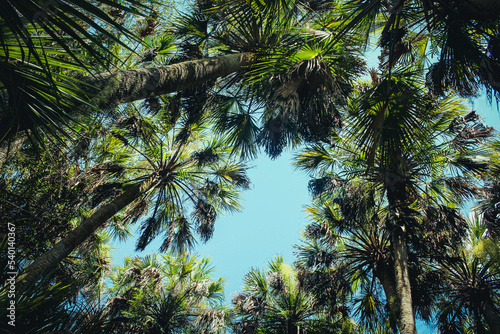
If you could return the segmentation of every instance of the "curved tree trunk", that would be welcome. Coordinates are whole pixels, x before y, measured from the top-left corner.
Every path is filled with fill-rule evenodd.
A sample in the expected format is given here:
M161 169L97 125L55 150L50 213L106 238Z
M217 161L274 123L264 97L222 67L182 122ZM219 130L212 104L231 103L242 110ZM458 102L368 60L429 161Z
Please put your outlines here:
M42 277L48 273L56 269L59 263L69 255L90 236L94 233L96 229L103 226L105 222L141 195L145 190L146 185L144 182L131 186L120 195L118 196L109 203L102 206L89 217L82 222L62 239L51 249L40 256L23 271L17 280L19 286L24 287L32 286Z
M206 58L158 67L124 70L108 73L102 73L95 76L82 78L83 83L80 88L89 94L88 97L94 105L103 108L108 108L121 104L183 90L201 83L231 74L239 71L252 63L253 53L244 53L232 54L211 58Z
M100 74L82 79L81 89L87 93L87 98L96 106L109 108L120 104L183 90L201 83L231 74L239 71L252 62L253 53L240 53L183 62L176 64L150 68L126 70ZM42 255L26 268L18 279L20 285L25 286L33 284L43 275L55 269L60 262L64 259L89 237L98 228L104 225L106 221L137 198L142 192L141 183L133 186L107 204L101 207L92 215L71 231L51 249Z
M392 233L392 241L394 252L395 281L396 291L398 298L399 311L398 318L398 329L401 334L416 334L415 316L414 317L410 282L408 268L408 258L407 247L404 232L402 227L396 227Z
M157 67L126 70L102 73L97 75L80 78L79 87L85 96L81 99L86 100L92 105L102 108L110 108L123 103L131 102L147 98L184 90L207 81L226 76L240 71L253 62L254 54L250 52L225 55L211 58L206 58ZM6 141L0 142L0 165L9 159L9 152L15 152L26 139L28 133L21 131L17 136L13 145ZM66 112L71 113L71 109Z

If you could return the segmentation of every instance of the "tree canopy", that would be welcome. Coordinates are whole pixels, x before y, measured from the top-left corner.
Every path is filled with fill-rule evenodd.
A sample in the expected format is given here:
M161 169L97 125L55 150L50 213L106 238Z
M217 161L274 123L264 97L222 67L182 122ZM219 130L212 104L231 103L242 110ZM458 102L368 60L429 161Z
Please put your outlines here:
M345 0L323 1L291 0L195 0L185 3L155 0L5 0L0 15L0 189L2 285L0 291L3 319L9 319L12 303L18 327L3 326L7 332L19 329L27 333L95 333L109 332L142 333L416 333L418 318L435 327L438 333L500 333L499 258L499 143L496 130L482 121L481 110L472 110L464 99L486 94L491 104L500 98L500 4L494 0L431 1L395 0ZM210 242L218 216L244 209L240 201L243 191L252 191L246 169L260 153L275 159L286 149L295 150L294 166L312 176L308 187L313 200L306 210L310 220L296 249L297 261L289 265L279 256L269 262L268 270L250 268L241 291L225 306L222 279L214 280L209 260L190 255L198 242ZM109 240L134 238L137 251L142 251L156 238L163 238L159 255L127 258L123 267L110 266ZM377 68L367 68L369 49L379 53Z

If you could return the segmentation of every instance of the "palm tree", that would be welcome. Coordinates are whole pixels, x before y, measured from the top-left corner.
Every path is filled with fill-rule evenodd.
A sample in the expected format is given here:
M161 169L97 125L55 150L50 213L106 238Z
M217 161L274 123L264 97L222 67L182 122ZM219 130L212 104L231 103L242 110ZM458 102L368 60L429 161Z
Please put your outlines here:
M391 325L395 328L397 312L397 306L395 288L395 280L392 274L394 264L389 234L383 228L383 213L379 203L373 202L373 193L366 187L345 184L341 186L337 180L336 186L340 191L333 191L337 196L330 192L326 193L323 199L316 199L315 204L307 209L313 221L306 229L304 245L298 246L298 255L300 263L314 272L331 271L341 273L348 286L356 287L347 293L354 296L353 305L354 315L358 316L365 329L373 328L374 324L390 321ZM385 308L379 292L382 287L386 297Z
M489 224L485 215L481 215L478 211L472 211L469 220L469 233L467 242L462 249L457 249L434 263L433 268L440 278L440 285L429 291L438 297L437 313L438 325L442 332L453 331L460 333L472 330L479 333L488 331L494 333L498 332L500 323L499 300L498 296L499 286L498 245L488 234Z
M12 328L27 333L51 333L71 329L75 333L92 333L91 329L95 329L102 325L102 311L99 307L101 300L100 292L103 287L105 278L109 271L109 248L105 245L107 234L102 232L88 239L86 244L81 245L71 258L66 259L57 270L39 278L36 284L18 288L15 295L16 307L16 316L13 322L16 326L3 326L2 333L13 333ZM6 282L0 289L0 303L3 309L2 315L8 319L9 312L8 307L13 298L9 289L8 279L12 278L12 271L21 270L32 255L19 252L16 258L16 266L13 270L13 265L7 256L2 256L0 262L3 269L2 279ZM7 238L2 243L3 250L7 251ZM22 245L24 240L20 239L18 244Z
M269 263L269 270L265 272L254 268L244 277L244 291L233 297L234 329L237 333L291 333L295 334L320 332L325 333L332 333L349 328L354 328L354 324L338 310L330 309L330 315L319 306L313 294L307 290L307 278L298 271L285 263L282 257L277 257Z
M439 311L437 316L439 329L444 333L448 332L465 333L469 327L478 333L486 332L495 333L500 333L499 289L500 275L498 267L494 265L495 259L484 260L464 250L452 257L448 257L436 265L435 269L442 277L443 281L441 289L442 298L439 302L438 307Z
M418 230L419 222L415 204L420 202L423 208L429 200L436 204L457 205L452 200L474 195L478 189L469 182L487 171L487 165L476 159L471 159L471 154L480 154L478 147L483 139L491 135L492 130L481 124L474 125L478 118L474 112L462 117L463 109L457 100L452 98L436 99L425 93L407 73L398 74L394 72L389 76L376 79L371 88L365 88L358 98L352 100L347 110L349 126L341 137L328 148L323 145L314 145L296 157L296 164L302 169L319 173L336 172L348 179L361 176L375 185L384 195L387 207L385 226L389 233L394 261L394 276L398 307L397 325L401 333L415 333L414 316L408 258L409 246L414 244L412 234Z
M304 244L297 246L300 265L315 273L330 273L331 279L335 279L340 273L349 286L356 287L351 291L347 291L348 295L352 295L354 315L358 317L366 329L374 329L374 325L388 322L393 330L397 332L397 317L399 313L394 272L394 257L390 234L386 226L388 207L381 193L374 189L374 184L360 178L341 179L334 174L310 181L309 188L314 197L313 205L306 209L313 222L307 226L304 236ZM426 200L427 204L417 215L419 224L411 226L409 276L412 288L412 299L415 312L426 321L430 321L436 299L428 290L438 289L435 273L431 271L430 265L437 258L441 258L464 240L467 230L465 220L455 209L444 206L430 206L431 200ZM324 295L324 289L320 288L317 293Z
M353 75L359 74L361 63L353 54L354 48L351 40L348 48L331 44L332 32L310 29L317 27L309 22L311 9L304 3L291 1L287 2L254 2L227 1L221 4L221 12L205 11L198 21L188 20L188 26L177 28L180 33L187 33L198 38L185 37L179 38L178 49L190 57L173 57L168 65L98 73L85 77L78 77L77 82L67 83L79 89L81 98L74 102L88 109L88 103L103 108L111 108L119 104L158 96L182 90L223 77L235 74L226 86L241 87L233 84L243 81L245 87L251 87L246 99L257 94L261 105L268 105L264 119L266 132L262 137L264 142L277 131L269 124L285 118L293 120L301 135L307 140L324 139L339 122L335 105L336 100L348 92ZM199 46L214 46L210 39L220 41L215 50L223 49L225 54L210 50L201 50ZM154 52L167 52L166 37ZM193 31L194 24L213 24L212 30L198 28ZM293 105L276 106L291 97L296 101ZM198 2L195 7L207 8L206 2ZM198 59L204 54L212 57ZM206 37L199 41L199 33ZM307 82L315 84L309 88ZM272 78L271 85L266 84ZM281 112L273 112L279 108Z
M124 15L129 14L143 16L147 15L148 8L139 1L133 0L123 2L111 0L99 5L87 0L76 0L69 3L58 1L42 1L24 0L22 1L5 1L0 18L2 32L0 39L0 93L0 138L2 142L13 139L17 133L27 130L30 137L39 140L46 135L66 136L64 129L51 127L55 123L67 123L72 119L68 112L77 104L86 103L78 97L83 93L74 84L79 81L72 78L71 73L82 71L88 73L97 68L108 68L110 63L116 63L117 56L112 51L115 45L130 49L121 37L137 41L133 34L124 24Z
M224 328L224 313L220 306L223 296L223 279L212 280L213 268L207 258L199 259L195 256L183 254L175 255L167 254L159 258L155 255L148 255L142 258L126 258L123 267L115 268L115 273L111 276L113 284L110 288L109 299L105 307L108 316L106 328L112 333L124 332L161 333L177 333L181 332L198 333L220 333Z
M203 60L196 60L170 65L164 68L140 69L128 70L128 72L119 71L111 74L98 74L92 77L81 79L82 83L82 87L91 87L87 84L94 84L101 88L97 97L101 94L110 94L117 98L116 103L123 102L146 97L153 97L158 94L162 94L172 89L172 81L165 86L158 82L166 83L169 78L158 74L172 71L182 76L184 81L190 83L182 84L177 80L174 90L184 89L190 86L213 79L220 75L227 74L232 71L237 71L231 66L235 65L239 70L249 59L250 55L246 50L238 50L251 47L259 50L265 46L266 51L262 57L257 57L262 63L269 63L269 58L273 57L268 54L272 49L273 45L270 45L269 38L275 43L280 42L280 36L285 36L285 34L290 34L295 37L290 39L300 46L304 44L304 39L309 40L309 35L300 34L296 37L297 34L293 34L293 25L298 23L297 15L293 14L295 6L278 6L281 12L277 14L279 18L287 17L282 27L277 27L275 32L271 36L263 33L270 30L275 20L263 14L267 11L272 4L266 5L262 8L257 7L258 10L250 6L243 4L229 4L230 6L225 8L228 26L234 27L236 33L230 36L231 41L239 36L239 46L233 43L231 47L237 51L244 51L237 54L221 56ZM47 260L48 262L44 265L39 265L38 268L48 268L53 266L62 258L66 256L79 244L99 226L100 226L117 212L135 200L143 195L150 194L152 189L161 188L165 183L159 180L164 177L164 168L168 168L172 167L165 160L165 165L156 164L153 160L149 159L148 164L154 167L151 170L156 172L149 175L140 175L136 181L140 180L141 182L130 183L123 187L124 192L109 203L104 205L78 227L64 239L64 243L60 243L60 249L65 251L59 252L59 256L49 259L49 255L40 259L41 263ZM348 71L334 81L333 87L339 86L343 87L349 83L349 75L353 73L358 67L356 59L348 55L340 57L330 57L333 59L323 62L322 61L316 62L311 59L321 57L331 51L339 51L331 49L329 45L325 44L324 50L311 50L314 52L307 52L311 48L292 52L300 55L292 62L278 68L279 72L285 73L288 66L291 66L290 72L296 65L300 67L311 67L307 64L311 61L319 66L314 72L321 78L325 75L329 78L332 79L334 73L329 73L335 64L335 62L350 61L350 66ZM233 124L233 132L229 134L228 138L229 144L239 144L242 142L232 139L236 133L239 136L241 128L238 126L244 124L251 124L245 114L229 117L230 122L218 124L221 131L226 131L229 125ZM180 141L179 145L184 144L180 134L189 135L189 126L194 125L193 119L199 121L201 113L196 113L192 118L184 122L184 132L181 130L179 134L173 137ZM168 128L175 124L175 111L176 105L174 100L180 96L177 96L169 100L171 116L174 120L165 126ZM143 227L147 235L152 231L157 231L158 227L157 218L153 218L148 226ZM252 13L258 17L262 24L257 26L256 30L252 22L247 22L244 18L248 16L248 13ZM291 80L305 81L309 75L307 71L296 78ZM115 191L119 190L120 184L103 185L103 186ZM127 82L134 82L140 85L131 85L133 92L126 92ZM186 226L181 214L176 220L178 226ZM198 209L213 216L212 211L207 206L205 209L201 208ZM314 99L311 101L311 94L307 92L305 100L315 104ZM281 60L286 59L286 54L279 53L276 59ZM161 91L151 93L148 89L153 86ZM109 102L107 106L114 106L108 95L104 102ZM323 109L325 105L331 110L331 101L319 107ZM138 74L141 80L128 80ZM320 84L314 91L318 92L323 91ZM160 154L156 154L160 160L164 160L164 156ZM273 76L273 71L267 71L267 76ZM323 131L322 137L328 136L328 131ZM174 154L169 158L175 159L180 158ZM331 121L327 127L330 130L333 126ZM179 167L174 161L170 161L175 167ZM144 237L145 245L150 237ZM120 139L121 134L114 136L118 139ZM129 144L126 140L122 140L125 145ZM162 89L167 86L170 87L166 91ZM288 44L283 44L281 48L285 48ZM124 96L131 96L123 100L122 97ZM190 201L197 199L191 196ZM57 253L55 249L51 253L53 254ZM147 103L151 104L152 100L148 100ZM32 265L29 270L36 268ZM249 89L250 93L256 89ZM180 95L181 99L188 99ZM310 132L307 128L306 126L305 132ZM214 69L209 63L215 65ZM237 16L241 12L243 16ZM199 105L195 109L200 110ZM188 232L188 229L184 228L182 229ZM223 69L229 68L228 72ZM124 88L119 85L125 84ZM341 67L336 67L337 71ZM328 88L325 92L330 92ZM204 204L200 202L200 207ZM155 208L154 213L158 212ZM196 79L199 74L199 80ZM103 84L100 87L98 83ZM240 151L244 152L245 148ZM301 77L305 75L305 79ZM148 79L152 79L153 83ZM136 96L133 94L140 94Z
M338 30L340 39L352 32L364 31L367 38L375 31L379 37L378 44L382 49L382 57L386 57L386 63L390 68L403 56L420 52L437 56L428 70L426 76L428 86L436 93L441 94L449 90L456 90L464 96L474 96L481 86L485 87L489 94L494 93L498 99L500 90L498 74L499 61L498 48L500 8L495 1L469 0L458 2L444 0L438 1L417 1L405 0L390 2L375 0L365 1L343 1L341 11L344 21Z
M220 140L203 141L209 133L203 126L191 127L190 133L184 134L171 126L169 121L159 115L156 123L148 123L153 127L148 130L145 121L141 132L144 139L133 146L126 137L117 130L113 131L112 136L102 144L108 162L94 166L95 172L108 174L108 181L96 187L93 192L94 211L58 242L55 246L39 257L25 269L19 280L25 284L33 284L41 274L55 269L57 265L96 231L107 223L109 219L125 208L129 207L123 219L135 222L145 214L150 216L142 222L142 232L136 247L142 250L160 233L165 233L165 239L161 248L166 251L171 245L181 252L194 244L191 221L197 226L197 232L203 241L207 241L212 235L218 212L239 209L238 198L238 190L247 188L249 183L245 174L246 168L230 156L230 149ZM109 151L119 160L121 155L135 157L125 166L109 163ZM117 175L117 168L123 172ZM189 220L189 211L193 212ZM137 134L133 130L132 137Z

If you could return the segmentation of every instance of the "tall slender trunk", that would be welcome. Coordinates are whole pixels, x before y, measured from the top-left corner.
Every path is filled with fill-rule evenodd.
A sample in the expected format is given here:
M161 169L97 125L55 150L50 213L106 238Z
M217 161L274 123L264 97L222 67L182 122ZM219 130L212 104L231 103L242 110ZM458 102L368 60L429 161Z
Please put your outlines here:
M400 334L416 334L415 317L414 317L412 300L410 279L409 279L407 246L405 238L405 232L402 227L396 226L392 233L392 241L394 252L394 258L395 280L396 290L398 297L399 312L398 317L398 326Z
M102 206L95 211L90 217L86 219L71 231L52 248L40 256L23 271L17 280L20 287L26 287L31 286L37 282L41 277L57 268L58 264L64 259L88 238L98 228L103 226L105 222L136 199L145 191L146 184L143 182L131 186L109 203Z
M398 321L399 307L398 295L395 284L394 275L394 270L387 265L383 265L377 269L375 275L379 280L383 288L386 297L387 303L388 314L391 327L394 330L396 330Z
M177 64L167 65L158 67L124 70L100 74L83 78L82 82L86 83L81 85L81 89L88 93L92 103L100 107L111 107L121 104L183 90L201 83L231 74L239 71L252 63L253 54L248 52L182 62Z
M488 297L487 299L483 300L480 304L481 311L489 327L490 332L493 334L500 334L500 316L499 312L496 308L492 300Z
M394 264L394 279L399 308L397 322L399 333L404 334L416 334L415 316L414 316L410 281L408 267L408 254L404 216L404 210L408 205L408 196L405 181L395 178L392 183L387 185L387 197L390 210L393 214L393 226L391 229L391 243L393 248ZM398 167L394 167L394 175L405 175Z

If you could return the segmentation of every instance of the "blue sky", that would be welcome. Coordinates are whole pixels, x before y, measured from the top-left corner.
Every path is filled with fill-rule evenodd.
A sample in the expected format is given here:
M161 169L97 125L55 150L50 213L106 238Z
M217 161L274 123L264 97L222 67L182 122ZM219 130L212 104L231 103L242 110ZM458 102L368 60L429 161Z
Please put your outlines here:
M302 172L295 170L291 164L292 153L288 151L276 160L272 160L263 154L257 159L251 162L248 175L252 183L251 188L242 194L242 203L244 208L241 212L222 215L217 220L213 238L205 244L198 244L194 252L198 253L201 257L209 257L216 270L215 276L224 278L227 282L225 289L226 293L226 299L230 300L233 292L240 290L243 277L252 267L263 267L276 255L283 255L288 264L293 262L293 245L298 243L301 231L307 222L304 206L308 204L309 198L307 190L308 176ZM142 252L134 252L135 240L130 240L124 243L113 243L112 256L114 265L122 265L124 256L140 256L157 251L163 240L158 238Z
M205 244L197 244L195 251L202 257L210 257L217 271L216 276L224 277L227 282L226 289L226 294L229 299L234 292L240 290L244 274L254 267L263 268L274 255L283 255L286 262L290 263L294 261L292 246L299 243L300 234L308 220L303 208L311 201L306 187L309 179L305 173L294 169L291 163L293 152L287 151L275 160L271 160L262 152L259 158L251 162L248 174L252 183L251 188L243 193L242 198L243 210L237 213L221 215L217 220L213 238ZM160 237L140 253L134 252L135 239L124 243L114 243L112 255L114 265L121 265L124 256L132 256L143 255L157 251L162 241ZM483 116L485 124L500 129L500 119L496 105L490 105L483 96L472 105Z

